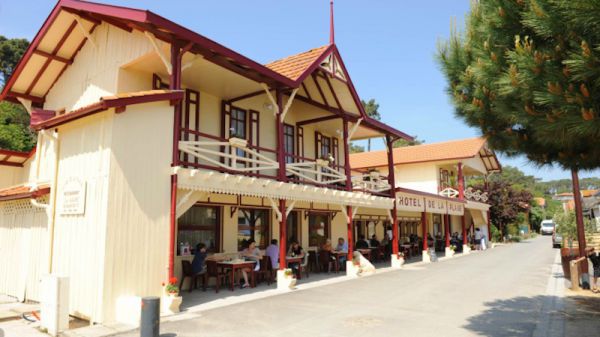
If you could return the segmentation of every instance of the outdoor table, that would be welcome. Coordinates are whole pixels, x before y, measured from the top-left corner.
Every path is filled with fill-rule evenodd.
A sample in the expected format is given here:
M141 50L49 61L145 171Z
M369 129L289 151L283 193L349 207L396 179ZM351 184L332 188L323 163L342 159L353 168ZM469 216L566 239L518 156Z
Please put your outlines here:
M231 281L230 288L233 292L235 284L235 276L237 270L241 270L245 268L250 268L248 269L254 270L256 261L223 261L217 263L217 266L224 269L231 269ZM251 283L251 287L255 287L255 273L250 271Z
M297 279L301 279L303 257L290 256L286 256L286 267L289 267L289 264L292 263L297 263L298 265L298 272Z
M410 258L413 252L413 248L412 244L402 244L401 246L406 254L407 255L406 257L407 259Z

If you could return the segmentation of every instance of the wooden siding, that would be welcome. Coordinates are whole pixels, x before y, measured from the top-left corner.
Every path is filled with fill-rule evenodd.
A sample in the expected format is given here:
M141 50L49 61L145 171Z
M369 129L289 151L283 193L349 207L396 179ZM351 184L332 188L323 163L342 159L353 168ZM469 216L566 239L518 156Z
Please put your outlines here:
M27 300L40 301L40 277L44 272L47 243L47 215L43 209L32 206L29 199L0 202L0 257L0 293L15 297L21 301ZM47 196L38 201L42 203L47 203Z

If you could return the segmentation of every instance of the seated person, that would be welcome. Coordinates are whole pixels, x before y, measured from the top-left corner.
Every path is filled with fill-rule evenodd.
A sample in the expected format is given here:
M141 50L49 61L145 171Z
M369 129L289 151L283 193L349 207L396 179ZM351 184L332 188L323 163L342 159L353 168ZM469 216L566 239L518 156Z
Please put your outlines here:
M271 261L272 269L277 269L279 265L279 249L278 242L276 239L272 239L270 245L266 248L265 255L269 257Z
M323 244L321 247L321 251L324 251L329 252L333 251L333 247L332 246L331 241L332 240L328 239Z
M336 252L343 253L347 253L345 254L338 255L339 259L339 263L341 268L344 268L345 264L347 260L348 246L344 239L340 237L338 240L338 244L335 250Z
M326 267L328 272L330 272L331 262L335 262L336 260L335 256L332 255L333 249L330 238L329 240L328 238L325 243L321 246L321 248L319 252L319 262L320 266L325 267Z
M369 248L369 243L365 240L365 236L364 235L360 235L358 240L356 243L356 249L365 249Z
M196 247L193 260L191 265L193 273L196 275L202 274L206 272L206 268L205 263L207 255L206 248L205 244L201 243L197 243Z
M298 257L303 258L305 253L303 249L296 240L292 240L290 244L289 250L287 255L293 257ZM291 263L289 263L289 267L294 270L297 276L298 276L299 272L299 263L295 262Z
M384 256L390 256L392 252L392 242L389 237L387 232L386 232L381 242L381 244L384 248L385 250L384 254L386 255Z
M429 247L433 247L434 243L434 240L432 236L428 232L427 237L427 246Z
M376 234L373 234L370 241L370 246L373 247L378 247L380 246L380 242L377 239L377 238Z
M242 252L242 256L247 260L256 261L256 267L253 269L256 271L260 269L260 259L262 258L262 254L256 246L255 240L251 239L246 242L247 246ZM249 268L242 269L242 274L245 282L242 286L243 289L249 287L248 277L247 273L253 271Z

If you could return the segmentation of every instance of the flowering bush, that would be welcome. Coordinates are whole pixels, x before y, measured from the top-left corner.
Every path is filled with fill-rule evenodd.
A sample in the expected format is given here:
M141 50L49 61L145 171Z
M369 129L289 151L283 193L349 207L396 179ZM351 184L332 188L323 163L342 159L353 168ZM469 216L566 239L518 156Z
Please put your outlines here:
M162 284L164 288L165 286L165 291L170 294L175 293L175 294L179 292L179 289L177 285L178 279L175 277L171 277L166 285L165 285L164 281Z

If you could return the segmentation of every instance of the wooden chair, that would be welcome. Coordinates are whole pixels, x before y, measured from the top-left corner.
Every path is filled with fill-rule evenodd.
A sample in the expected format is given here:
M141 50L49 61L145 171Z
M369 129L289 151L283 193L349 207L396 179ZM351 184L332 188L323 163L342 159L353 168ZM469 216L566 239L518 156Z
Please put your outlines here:
M198 279L202 279L203 283L203 291L207 290L206 289L207 279L207 274L205 269L202 273L197 273L197 274L193 272L191 262L186 260L182 260L182 276L180 284L178 289L182 290L182 286L186 278L190 278L190 282L189 293L195 288L197 288L197 283Z
M306 276L307 279L309 276L308 263L309 265L309 258L310 252L307 251L304 256L301 265L301 267L302 273L303 271Z
M335 263L337 263L332 257L330 252L321 250L318 254L319 255L318 262L319 260L320 270L322 271L331 272L333 266L335 269Z
M268 285L270 285L273 281L273 273L274 271L272 267L272 264L270 256L265 255L260 262L260 268L257 274L260 280L266 280Z
M218 268L217 263L217 261L212 260L208 260L206 261L207 271L206 273L207 283L210 278L215 278L215 287L217 294L219 291L220 285L225 283L227 279L227 274Z

